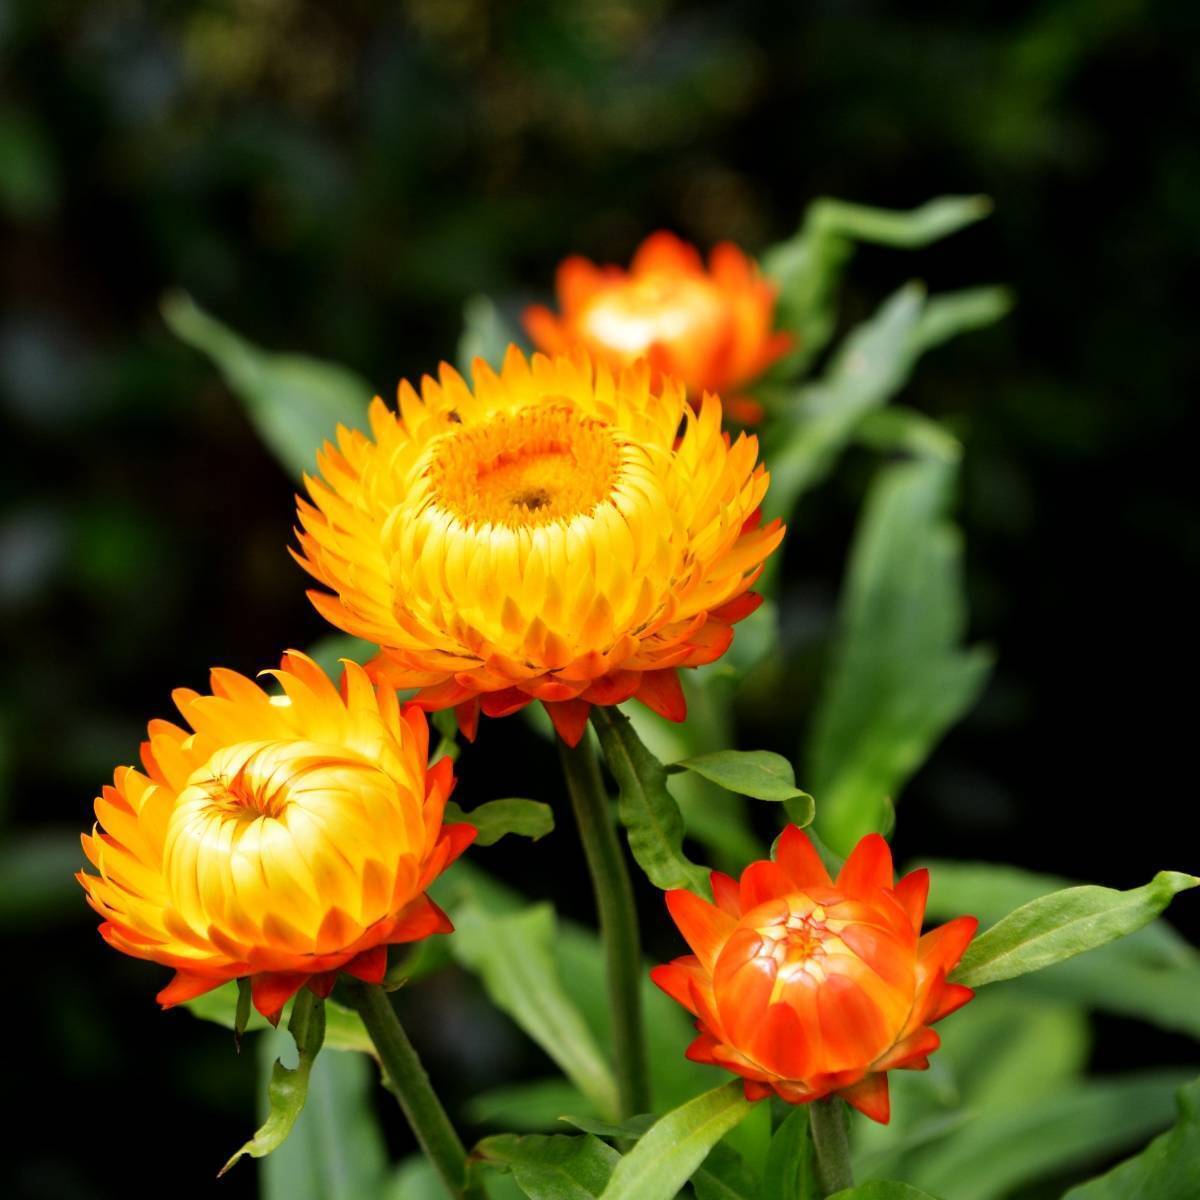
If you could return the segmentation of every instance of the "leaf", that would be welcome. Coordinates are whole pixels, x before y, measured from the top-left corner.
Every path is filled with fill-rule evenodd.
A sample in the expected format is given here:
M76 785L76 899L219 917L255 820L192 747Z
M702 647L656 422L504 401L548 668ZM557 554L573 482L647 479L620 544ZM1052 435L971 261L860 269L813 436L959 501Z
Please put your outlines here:
M500 1127L519 1132L539 1132L562 1127L560 1121L569 1119L564 1114L578 1114L580 1119L587 1120L593 1116L591 1104L573 1084L561 1078L555 1077L494 1088L474 1096L467 1102L466 1115L471 1124Z
M670 766L668 770L682 769L695 772L729 790L745 796L771 801L805 800L810 807L813 798L795 786L794 768L784 756L768 751L747 751L725 750L683 758Z
M732 1149L723 1143L716 1143L690 1181L698 1200L760 1200L760 1184L754 1173Z
M457 719L453 709L441 709L430 715L430 723L439 735L439 741L430 756L430 761L433 762L444 756L457 761L460 751L457 739L458 731Z
M521 335L505 317L492 299L485 295L476 294L464 303L462 332L460 336L456 355L460 371L469 375L476 358L481 358L495 369L499 369L509 344L524 344Z
M929 1193L902 1182L874 1180L834 1193L828 1200L938 1200Z
M1013 309L1014 297L1010 290L1002 287L984 286L935 295L929 299L924 308L913 337L913 352L917 356L963 333L986 327L999 321Z
M466 822L478 830L474 845L484 847L493 845L506 835L512 834L528 837L536 841L554 829L553 811L549 805L528 799L506 798L485 803L466 813L455 802L448 802L444 819L447 823Z
M1103 1159L1137 1144L1171 1122L1174 1091L1189 1080L1187 1071L1158 1071L1068 1086L1050 1095L1032 1093L1019 1105L978 1118L949 1138L914 1157L910 1171L914 1183L936 1194L950 1195L956 1200L999 1200L1025 1184Z
M1200 1080L1181 1088L1177 1097L1179 1116L1177 1123L1171 1130L1157 1138L1139 1154L1114 1168L1106 1174L1070 1190L1062 1200L1180 1200L1184 1197L1200 1196Z
M1112 941L1140 929L1161 913L1177 893L1200 885L1200 878L1178 872L1162 871L1146 886L1126 891L1094 886L1075 887L1033 900L1008 915L972 942L953 977L957 982L976 987L1036 971Z
M684 825L678 806L666 787L666 770L641 742L626 716L617 709L596 707L591 712L606 762L619 787L618 816L626 831L631 852L638 864L656 887L661 889L688 888L704 895L708 895L708 873L688 859L683 851Z
M452 914L457 928L450 947L458 961L479 975L492 1001L516 1022L556 1063L603 1115L615 1113L618 1099L614 1077L584 1019L563 988L553 957L556 929L554 910L549 904L538 904L508 915L495 915L479 904L468 903L456 908Z
M335 1050L359 1052L375 1057L376 1051L358 1014L333 1000L326 1000L324 1005L325 1015L324 1046ZM236 1024L239 993L237 982L231 982L186 1002L180 1006L199 1018L236 1030ZM269 1029L271 1025L256 1011L251 1010L244 1032L253 1032ZM290 1020L295 1002L295 998L285 1005L281 1020Z
M962 457L962 444L938 422L917 411L901 405L894 405L870 412L860 423L856 431L857 441L879 452L891 455L900 454L910 457L933 458L948 463L957 463Z
M503 1134L485 1139L477 1145L472 1155L491 1165L509 1170L529 1200L594 1200L602 1194L621 1155L594 1136L546 1135L519 1136Z
M965 624L960 537L947 516L956 470L951 464L928 459L894 464L880 471L870 489L854 542L840 606L835 645L815 716L808 751L808 776L821 802L816 824L821 835L834 851L846 854L864 834L887 826L890 802L954 721L974 702L986 679L991 657L981 650L961 647Z
M340 678L343 668L340 660L348 659L363 666L379 653L379 647L362 639L343 634L335 633L322 637L307 650L308 655L334 680Z
M808 215L813 224L830 233L860 241L908 249L919 248L945 237L989 215L993 206L989 197L981 195L947 196L936 198L910 210L892 210L855 204L831 198L821 198L812 203Z
M784 1120L772 1138L764 1172L762 1200L819 1200L820 1194L815 1183L812 1144L809 1134L809 1113L807 1108L797 1107Z
M714 1145L750 1112L752 1104L744 1098L741 1081L735 1080L701 1095L669 1113L656 1122L631 1151L618 1162L602 1195L603 1200L671 1200L701 1164Z
M343 1054L322 1054L313 1064L308 1083L307 1101L285 1143L265 1159L260 1170L261 1200L360 1200L380 1194L387 1169L386 1149L371 1101L377 1084L377 1071L364 1056ZM267 1077L287 1035L269 1030L260 1036L259 1060L262 1076Z
M185 292L168 292L160 305L166 325L184 342L208 355L218 367L228 386L242 401L261 438L294 477L314 468L316 451L326 439L333 437L338 424L351 428L365 428L367 407L373 390L353 372L341 366L298 355L270 353L260 349L201 309Z
M312 1065L321 1048L325 1033L325 1005L306 988L296 995L288 1028L292 1035L298 1052L297 1066L288 1069L278 1057L272 1066L268 1083L268 1114L255 1135L233 1154L218 1174L223 1176L245 1155L258 1158L268 1155L286 1140L305 1104Z

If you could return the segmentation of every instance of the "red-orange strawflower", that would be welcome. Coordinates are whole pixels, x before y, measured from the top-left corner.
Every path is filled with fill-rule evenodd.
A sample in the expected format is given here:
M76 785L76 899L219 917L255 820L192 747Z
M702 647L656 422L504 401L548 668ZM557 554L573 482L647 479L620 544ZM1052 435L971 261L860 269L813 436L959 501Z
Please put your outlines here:
M713 248L707 271L697 249L670 233L662 230L648 237L637 250L628 271L615 266L599 266L578 255L564 260L557 272L558 315L542 305L527 308L523 322L538 349L557 354L578 345L615 366L624 366L646 356L655 370L682 379L693 396L708 390L722 395L730 414L749 423L761 418L761 407L738 393L792 346L791 335L773 330L776 289L738 247L724 242Z
M426 716L414 706L401 710L392 688L373 689L361 668L347 663L342 695L311 659L292 651L273 674L283 694L270 696L248 678L222 668L212 671L210 696L179 688L173 697L191 732L164 720L151 720L141 753L146 773L122 766L94 804L98 825L82 839L86 855L99 874L78 873L91 905L104 919L99 932L115 949L174 968L176 976L157 996L164 1008L181 1003L235 978L250 977L254 1005L271 1020L303 984L326 996L341 969L371 983L383 979L388 945L452 931L449 920L424 891L476 836L471 825L442 825L443 808L455 782L449 757L429 768Z
M972 999L972 989L946 981L976 931L977 919L965 915L920 936L929 883L927 870L917 870L894 883L890 848L881 836L862 838L833 882L807 836L790 825L779 839L776 859L751 863L738 881L715 871L712 876L715 905L683 889L665 894L671 915L695 953L653 970L656 984L695 1015L700 1035L686 1052L691 1060L721 1066L743 1076L746 1098L757 1099L774 1092L789 1103L805 1103L836 1093L877 1122L889 1121L887 1070L925 1068L940 1039L929 1026Z
M721 401L707 394L693 411L679 382L665 378L654 388L646 363L615 372L584 355L527 358L511 346L499 374L477 359L473 389L447 365L417 393L402 382L397 412L375 399L370 411L371 437L343 428L317 458L322 478L305 480L313 502L299 501L301 564L332 593L310 592L317 609L337 627L381 646L368 672L395 687L416 689L415 702L429 710L455 707L462 731L473 738L479 712L502 717L536 700L544 703L564 741L578 743L592 705L614 705L634 697L670 719L683 720L686 708L676 669L711 663L728 649L735 624L758 606L751 587L784 533L778 520L761 527L759 510L769 482L753 437L730 438L721 428Z

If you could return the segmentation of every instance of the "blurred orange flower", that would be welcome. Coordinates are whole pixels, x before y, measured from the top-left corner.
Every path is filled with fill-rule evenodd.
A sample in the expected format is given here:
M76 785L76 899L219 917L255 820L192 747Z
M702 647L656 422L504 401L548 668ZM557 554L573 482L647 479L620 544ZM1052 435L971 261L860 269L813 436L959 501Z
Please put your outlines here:
M713 872L714 905L683 889L666 893L667 905L694 954L655 969L651 975L659 987L697 1016L700 1035L687 1050L690 1060L721 1066L743 1076L746 1098L759 1099L773 1091L788 1103L804 1103L836 1093L877 1122L889 1121L887 1070L925 1068L940 1039L929 1026L965 1004L975 993L948 980L978 926L975 917L962 916L924 935L920 934L929 882L927 870L916 870L894 884L890 848L878 834L862 839L833 882L807 836L790 825L779 839L776 860L751 863L738 881Z
M234 978L250 976L254 1005L271 1020L305 983L319 995L329 994L339 969L373 983L384 977L388 945L450 931L453 927L424 891L476 836L471 825L442 825L443 808L455 781L448 757L429 768L426 716L413 706L401 711L393 689L374 690L361 668L347 663L341 696L320 668L301 653L290 652L274 675L283 693L271 697L249 679L223 668L212 671L210 696L179 688L173 698L192 732L163 720L152 720L141 752L146 773L122 766L94 804L98 825L82 837L84 852L99 874L78 873L91 905L104 919L99 932L117 950L175 968L175 977L157 996L164 1008L185 1001Z
M537 348L549 353L562 353L577 344L614 366L628 365L644 355L656 371L680 378L695 397L707 390L723 395L729 414L749 424L762 417L757 402L737 394L793 345L791 335L773 331L776 288L761 277L754 262L729 242L714 247L707 271L696 248L663 230L648 237L635 253L628 272L616 266L599 266L577 255L564 260L557 272L558 315L542 305L527 308L524 323Z
M368 669L381 683L416 689L415 702L429 710L455 707L461 729L473 738L479 713L502 717L540 699L566 742L577 744L592 704L614 705L635 697L670 719L683 720L686 706L675 669L712 662L729 647L733 624L758 606L750 588L785 532L778 521L760 528L759 508L769 484L753 437L731 438L721 430L721 403L709 394L693 412L678 381L664 379L654 388L646 364L615 373L578 350L573 356L527 358L511 346L499 374L477 359L473 390L447 365L417 393L402 382L397 413L376 398L369 413L373 438L343 428L317 458L322 478L305 480L313 503L299 500L301 564L334 594L310 592L315 607L334 625L382 647Z

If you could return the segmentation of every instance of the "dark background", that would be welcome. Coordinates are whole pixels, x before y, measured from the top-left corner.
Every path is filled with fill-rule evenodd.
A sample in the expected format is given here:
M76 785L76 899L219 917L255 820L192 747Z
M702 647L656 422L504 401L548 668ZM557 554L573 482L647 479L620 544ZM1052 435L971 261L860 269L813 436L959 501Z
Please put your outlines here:
M900 813L899 852L997 859L1120 886L1142 883L1158 867L1197 870L1192 651L1198 530L1193 487L1198 340L1192 288L1200 237L1200 88L1195 4L1121 1L854 3L411 0L403 5L12 0L0 6L4 90L0 106L0 382L6 431L0 519L0 829L0 916L6 941L9 1101L18 1105L5 1195L108 1198L166 1185L178 1196L251 1196L255 1171L243 1165L215 1189L210 1174L253 1125L253 1056L234 1058L227 1035L152 1004L165 972L108 952L69 876L93 795L180 683L199 687L214 662L251 672L325 632L284 549L293 490L209 365L169 336L156 311L161 292L177 284L256 342L348 363L390 396L396 381L453 356L464 298L486 291L510 306L546 291L557 259L572 251L623 262L646 231L665 225L702 244L730 236L756 252L793 230L806 203L820 194L903 208L943 192L988 192L997 204L991 220L919 255L864 248L853 264L842 315L852 322L912 273L939 289L1002 281L1016 289L1019 307L1002 325L933 352L903 398L952 422L968 446L962 499L974 636L997 647L1000 662L984 700L912 783ZM787 574L797 597L827 623L870 459L860 451L796 514ZM490 725L462 766L464 796L556 795L552 758L516 720ZM470 1088L524 1063L500 1025L467 1056L430 1012L485 1013L470 985L450 979L426 1005L421 1035L435 1068ZM487 863L587 919L569 826L537 846ZM1099 1067L1174 1061L1182 1044L1115 1021L1100 1040ZM795 751L804 717L799 699L771 727L744 728L741 743ZM676 947L647 892L648 939L659 954ZM1185 896L1176 915L1195 934L1198 907Z

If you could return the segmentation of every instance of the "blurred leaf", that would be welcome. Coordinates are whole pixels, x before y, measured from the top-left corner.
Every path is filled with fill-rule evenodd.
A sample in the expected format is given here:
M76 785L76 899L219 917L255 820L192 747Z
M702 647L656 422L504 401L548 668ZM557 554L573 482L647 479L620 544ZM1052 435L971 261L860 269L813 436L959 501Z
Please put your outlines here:
M603 1115L616 1111L616 1086L611 1071L578 1009L564 991L553 957L556 929L554 909L548 904L539 904L509 915L496 915L477 903L459 906L452 915L457 929L450 946L457 959L480 976L491 999L519 1025L523 1031L549 1055Z
M472 1124L498 1126L519 1132L538 1132L558 1128L567 1113L585 1120L594 1116L591 1103L571 1082L555 1077L490 1089L471 1098L466 1107L466 1115Z
M856 432L857 440L879 452L922 458L933 458L948 463L957 463L962 457L962 444L939 423L914 410L902 406L894 405L867 413Z
M433 1166L423 1154L410 1156L399 1165L383 1193L385 1200L447 1200L447 1193L444 1185Z
M711 1150L700 1167L692 1174L691 1183L698 1200L760 1200L761 1193L759 1179L738 1154L723 1143L718 1142Z
M348 659L363 666L377 655L379 648L373 644L346 634L334 633L321 638L310 646L306 652L333 680L340 679L343 670L341 660Z
M616 1151L594 1136L536 1135L519 1136L503 1134L485 1139L476 1146L471 1155L491 1165L510 1171L529 1200L594 1200L602 1194L620 1157Z
M829 234L893 247L910 249L922 247L947 236L989 215L993 206L989 197L981 195L950 195L936 198L910 210L893 210L861 205L830 198L819 198L810 205L808 218L814 226Z
M494 369L499 370L509 344L524 345L522 336L503 315L495 303L487 295L474 295L465 302L463 313L463 329L458 343L457 358L459 369L464 375L470 376L475 358L481 358Z
M54 156L54 146L41 124L24 112L7 105L0 109L0 208L6 216L17 222L37 220L47 216L57 206L60 190L59 169Z
M82 890L73 876L87 866L77 830L40 829L28 831L5 831L0 842L0 928L26 930L66 914L79 917L87 912Z
M832 849L845 855L860 837L887 824L889 799L894 798L950 726L971 706L985 682L991 659L984 650L961 648L965 625L960 536L947 517L956 472L952 464L923 459L882 468L870 489L854 542L840 605L836 640L810 735L808 776L814 793L821 797L816 827Z
M333 1000L325 1000L325 1016L324 1047L337 1050L363 1053L375 1057L375 1049L357 1013ZM231 982L186 1002L180 1006L198 1018L235 1030L239 994L237 982ZM255 1010L251 1010L245 1031L252 1032L271 1029L270 1024ZM295 1002L295 997L285 1005L281 1019L289 1021Z
M536 841L554 829L554 815L550 805L528 799L506 798L485 803L466 813L453 800L447 804L444 819L448 823L465 822L475 827L478 831L474 846L489 847L508 834L523 836Z
M353 372L341 366L298 355L271 353L261 350L202 310L185 292L171 292L162 300L162 314L168 326L180 339L211 357L231 390L239 397L262 439L295 478L314 468L316 452L326 439L332 438L339 423L350 428L365 428L367 408L373 390Z
M771 801L801 800L810 811L811 820L812 797L795 786L795 776L792 764L781 755L766 751L722 750L681 759L666 768L671 771L680 769L695 772L730 791L750 797Z
M267 1087L268 1109L266 1117L254 1136L232 1155L218 1174L223 1176L245 1155L258 1158L268 1155L286 1140L305 1104L312 1066L322 1046L325 1032L325 1005L307 989L302 989L295 998L288 1026L298 1052L297 1065L291 1069L283 1065L282 1059L276 1058L271 1068Z
M1181 1088L1177 1098L1180 1119L1171 1130L1157 1138L1137 1156L1119 1165L1104 1175L1069 1191L1062 1200L1180 1200L1184 1197L1200 1197L1200 1080Z
M984 286L931 296L925 305L913 336L913 352L915 357L963 333L986 327L999 321L1013 309L1014 297L1010 290L1002 287Z
M797 1107L784 1120L772 1138L764 1174L762 1200L820 1200L814 1176L812 1145L809 1134L809 1114L807 1108Z
M714 1145L750 1112L752 1104L744 1098L741 1081L734 1080L697 1097L659 1119L627 1154L616 1164L611 1180L603 1193L603 1200L671 1200L704 1160Z
M938 1200L929 1193L902 1182L874 1180L833 1194L829 1200Z
M976 987L1036 971L1141 929L1161 913L1177 893L1200 885L1200 878L1178 872L1162 871L1141 888L1124 891L1089 885L1071 888L1026 903L973 940L952 979Z
M1188 1072L1160 1071L1072 1085L1050 1095L1032 1093L1019 1104L1002 1112L990 1112L912 1159L911 1176L917 1186L961 1200L998 1200L1024 1184L1113 1155L1126 1147L1135 1146L1171 1121L1174 1093L1188 1078Z
M440 709L429 715L428 719L431 725L439 734L439 741L431 753L429 761L433 762L442 757L448 757L453 761L457 761L460 751L458 740L458 725L454 709Z
M638 864L656 887L664 890L685 887L704 895L708 894L707 872L689 860L683 852L684 824L678 806L666 787L666 770L641 742L626 716L616 708L594 707L591 713L607 765L619 787L618 815L626 830L631 851Z
M308 1082L307 1101L286 1141L260 1165L260 1192L262 1200L362 1200L380 1195L388 1166L387 1153L371 1100L379 1079L373 1065L360 1055L323 1054L313 1063ZM260 1036L261 1077L267 1077L277 1056L281 1053L286 1035L269 1030Z

